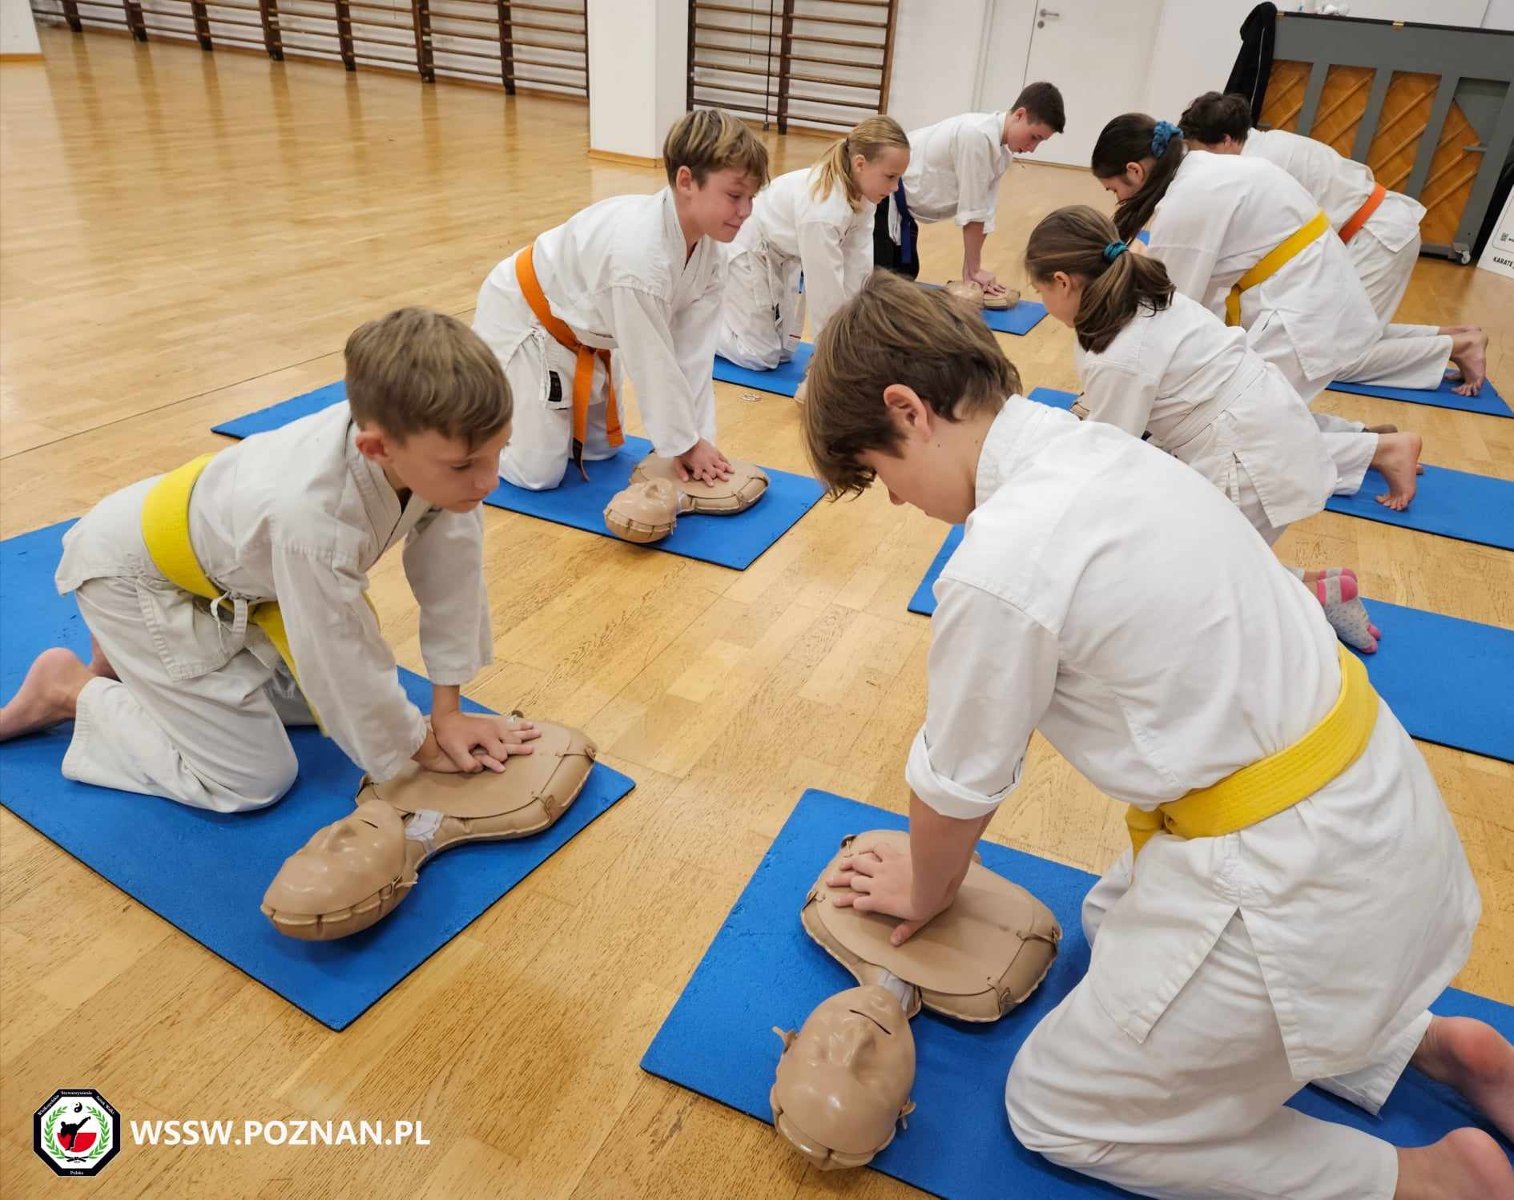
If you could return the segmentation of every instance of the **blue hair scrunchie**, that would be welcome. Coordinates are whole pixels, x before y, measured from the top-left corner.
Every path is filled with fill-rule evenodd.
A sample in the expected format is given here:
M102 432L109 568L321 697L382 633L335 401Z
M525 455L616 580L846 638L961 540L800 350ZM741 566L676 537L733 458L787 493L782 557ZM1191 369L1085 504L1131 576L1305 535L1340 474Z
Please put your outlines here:
M1151 140L1151 152L1155 158L1163 158L1173 136L1181 134L1180 127L1164 120L1157 122Z
M1107 244L1102 253L1102 257L1106 263L1112 263L1119 255L1127 250L1127 243L1123 241L1116 241Z

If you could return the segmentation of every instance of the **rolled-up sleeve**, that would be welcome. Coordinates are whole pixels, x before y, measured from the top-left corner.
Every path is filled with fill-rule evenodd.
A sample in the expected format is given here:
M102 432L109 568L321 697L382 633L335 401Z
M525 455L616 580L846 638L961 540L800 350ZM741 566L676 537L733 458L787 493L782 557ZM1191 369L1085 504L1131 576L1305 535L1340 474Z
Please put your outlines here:
M954 148L954 163L957 177L958 197L956 222L960 227L975 222L983 222L985 234L994 232L999 180L1001 173L998 169L998 145L979 130L963 130L958 133Z
M1029 738L1048 707L1056 684L1059 650L1054 634L1011 603L960 580L944 578L936 586L937 608L932 620L932 643L928 664L927 716L911 747L906 768L906 781L920 800L945 817L970 820L991 813L1017 787Z

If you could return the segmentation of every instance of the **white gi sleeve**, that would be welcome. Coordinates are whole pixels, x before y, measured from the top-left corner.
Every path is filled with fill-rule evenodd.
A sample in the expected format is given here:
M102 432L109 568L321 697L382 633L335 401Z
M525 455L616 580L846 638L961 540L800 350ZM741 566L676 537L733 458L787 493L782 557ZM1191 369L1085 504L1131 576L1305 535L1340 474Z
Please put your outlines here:
M921 800L944 817L973 820L992 812L1018 784L1029 738L1044 714L1055 688L1059 657L1056 637L1018 608L978 587L945 577L936 584L938 606L932 619L932 642L928 662L927 716L911 747L906 768L907 783Z
M874 235L872 219L853 226L843 239L842 248L844 264L843 303L859 293L874 269L873 246ZM814 330L818 337L819 325Z
M484 580L482 507L464 514L435 510L420 520L407 538L403 552L404 571L419 605L419 641L428 677L433 685L462 685L475 677L482 668L492 662L492 634L486 586Z
M812 336L817 338L824 325L850 295L846 288L847 265L839 229L827 222L811 221L800 225L797 238L804 278L805 297L812 325Z
M1084 391L1080 401L1088 411L1088 419L1113 425L1138 438L1143 437L1147 429L1151 411L1158 394L1158 382L1143 374L1090 356L1083 364Z
M611 308L622 373L632 380L644 424L657 454L673 458L690 450L699 439L698 396L685 372L685 363L695 350L680 343L678 330L687 314L676 315L670 325L659 297L634 287L616 286L610 289ZM719 318L719 294L717 289L705 347L704 382L713 408L713 358ZM682 336L688 337L688 329L681 329Z
M327 733L360 768L378 782L395 777L426 738L426 722L419 709L408 698L399 681L395 659L363 594L368 582L363 572L302 553L299 549L275 546L272 558L274 584L302 691Z
M973 222L983 222L985 234L994 232L999 176L997 169L997 146L984 133L974 130L960 132L954 140L953 150L958 189L958 202L955 220L960 227Z
M1152 228L1148 253L1163 264L1176 290L1208 308L1207 298L1218 259L1217 247L1194 244L1202 239L1184 235L1184 231L1170 229L1170 222L1165 220ZM1217 313L1223 320L1224 312L1222 303Z
M703 437L713 444L716 440L713 365L721 323L720 314L726 275L723 268L711 272L702 294L692 303L674 313L672 324L673 342L688 389L694 400L693 414L695 438Z

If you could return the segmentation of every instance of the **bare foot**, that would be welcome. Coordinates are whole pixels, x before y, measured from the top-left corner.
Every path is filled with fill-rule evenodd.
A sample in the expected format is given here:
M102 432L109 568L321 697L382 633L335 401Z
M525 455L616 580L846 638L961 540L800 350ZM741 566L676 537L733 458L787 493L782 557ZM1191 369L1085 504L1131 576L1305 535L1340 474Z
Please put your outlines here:
M54 648L43 652L33 663L16 695L0 709L0 742L37 731L75 716L79 692L94 676L88 667L72 652L63 648Z
M1489 1134L1469 1127L1453 1131L1439 1142L1429 1146L1398 1149L1399 1176L1394 1200L1514 1200L1514 1173L1504 1152Z
M1514 1138L1514 1046L1491 1026L1471 1018L1434 1017L1410 1064L1431 1078L1454 1088L1494 1123L1506 1136Z
M1488 337L1484 331L1475 327L1470 330L1453 335L1452 360L1460 370L1461 382L1453 389L1458 395L1473 396L1478 395L1486 376L1486 352Z
M1410 505L1416 493L1418 461L1422 446L1422 438L1415 433L1379 434L1377 451L1370 464L1382 473L1389 486L1389 493L1375 497L1378 502L1395 511L1403 511Z

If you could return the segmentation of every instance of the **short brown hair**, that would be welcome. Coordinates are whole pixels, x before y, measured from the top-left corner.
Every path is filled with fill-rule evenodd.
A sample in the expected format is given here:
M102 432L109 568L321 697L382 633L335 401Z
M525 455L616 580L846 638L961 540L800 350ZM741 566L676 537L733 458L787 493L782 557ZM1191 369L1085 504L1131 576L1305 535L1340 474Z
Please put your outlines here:
M1081 205L1062 208L1043 218L1031 233L1025 255L1026 272L1035 283L1045 283L1060 271L1082 282L1081 298L1073 326L1082 350L1101 353L1140 311L1158 312L1169 307L1175 290L1161 261L1128 249L1109 216L1091 207Z
M465 442L471 450L500 432L512 420L512 397L499 361L482 339L457 319L425 308L404 308L362 325L349 336L345 347L347 400L354 418L363 428L372 425L401 440L428 430Z
M1245 143L1252 125L1250 103L1246 96L1209 91L1194 99L1181 116L1179 122L1184 137L1199 145L1217 145L1223 143L1227 135L1240 145Z
M871 451L896 454L901 438L882 394L893 383L909 387L939 415L954 422L983 409L997 410L1008 396L1021 391L1020 377L975 308L937 289L925 289L885 271L876 271L857 294L827 322L820 335L806 378L803 419L806 448L814 469L832 496L861 493L873 481L873 472L858 463L859 455Z
M1056 133L1063 133L1065 126L1065 112L1063 98L1058 88L1049 82L1035 82L1025 86L1011 107L1011 111L1023 108L1032 122L1049 126Z
M759 138L739 119L721 109L707 109L688 113L673 125L666 137L663 148L663 158L669 184L676 184L679 167L688 167L697 183L702 187L710 174L727 169L737 170L755 180L760 188L769 181L768 150Z

